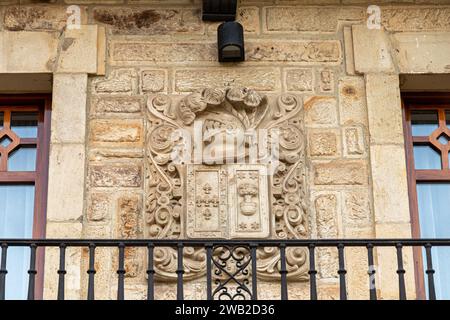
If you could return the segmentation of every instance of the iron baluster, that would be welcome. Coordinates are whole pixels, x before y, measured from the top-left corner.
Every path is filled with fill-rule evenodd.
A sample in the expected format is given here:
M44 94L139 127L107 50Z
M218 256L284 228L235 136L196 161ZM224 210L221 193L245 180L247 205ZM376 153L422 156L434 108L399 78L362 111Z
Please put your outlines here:
M59 258L60 258L59 263L59 268L57 272L58 274L58 290L57 299L60 300L64 300L65 298L65 277L66 273L65 266L65 260L66 246L63 242L59 247L60 251Z
M396 244L397 261L398 267L397 271L399 282L399 299L402 300L406 300L406 294L405 281L404 277L405 271L403 266L403 262L402 251L403 246L400 242Z
M310 277L310 299L313 300L317 300L317 291L316 276L317 272L315 268L315 246L314 244L310 244L308 248L309 248L309 262L310 264L308 273Z
M426 272L428 279L428 283L429 299L432 300L436 300L435 286L434 281L434 276L435 270L433 269L432 260L432 256L431 252L432 246L431 244L426 244L425 247L426 252L427 268Z
M95 248L96 248L95 244L91 243L90 245L89 243L89 268L87 272L88 274L88 294L87 299L90 300L94 300L95 298L95 291L94 293L95 287L95 283L94 285L96 271L95 268Z
M338 248L339 269L338 271L340 286L340 299L342 300L346 300L347 298L346 283L346 274L347 272L345 268L344 253L344 245L339 243Z

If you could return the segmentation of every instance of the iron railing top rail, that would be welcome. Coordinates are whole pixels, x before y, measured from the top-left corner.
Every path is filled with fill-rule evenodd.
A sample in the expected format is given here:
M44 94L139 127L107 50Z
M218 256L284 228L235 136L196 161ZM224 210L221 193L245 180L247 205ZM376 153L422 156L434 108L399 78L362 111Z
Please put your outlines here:
M171 271L176 275L177 289L177 299L184 300L184 247L204 248L206 252L207 299L221 298L224 296L231 299L247 297L253 299L258 299L257 248L264 247L277 247L279 251L279 266L281 299L288 299L288 283L287 247L305 247L309 254L309 266L310 298L315 301L318 297L317 275L315 252L315 247L336 247L338 251L338 261L339 295L341 300L347 299L345 252L345 247L365 247L367 251L367 259L370 300L378 299L375 283L374 247L392 247L396 249L399 299L403 300L407 298L404 266L402 248L407 247L424 247L426 256L426 275L428 282L428 297L432 300L436 299L436 295L431 248L441 246L450 247L450 238L430 239L390 238L392 239L297 239L286 240L268 239L241 239L237 240L215 239L0 239L0 301L5 299L7 271L7 253L10 247L30 247L30 260L28 272L28 299L35 299L37 268L37 249L45 247L59 247L58 292L57 299L65 299L66 247L89 248L88 259L89 265L87 270L88 278L87 300L95 300L95 247L118 248L117 291L117 300L123 300L125 296L125 247L147 247L147 299L151 300L155 299L155 282L154 247L169 247L176 248L176 270ZM215 249L224 250L224 254L214 255ZM234 289L229 283L235 285L239 289ZM251 281L245 277L251 275ZM232 264L235 269L229 269ZM246 253L241 252L244 248Z
M241 239L237 240L219 239L4 239L0 238L0 246L4 245L11 246L29 246L34 245L39 246L58 247L62 245L69 247L82 247L92 245L106 247L116 247L120 244L125 246L146 247L150 245L159 246L175 246L180 245L187 246L200 247L222 245L241 245L265 247L272 246L276 247L283 246L296 246L307 247L311 245L318 247L326 247L342 245L346 247L371 245L376 246L395 246L399 244L406 246L423 246L427 245L436 246L450 246L450 238L428 239L395 238L383 239L288 239Z

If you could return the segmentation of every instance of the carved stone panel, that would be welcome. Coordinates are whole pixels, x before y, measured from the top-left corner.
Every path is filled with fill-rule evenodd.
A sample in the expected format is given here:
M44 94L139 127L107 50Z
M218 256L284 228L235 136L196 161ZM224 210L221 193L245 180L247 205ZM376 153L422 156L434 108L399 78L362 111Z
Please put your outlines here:
M228 167L229 187L229 200L230 238L267 238L270 234L270 224L268 200L267 168L263 165L233 165Z
M144 234L150 238L181 239L185 238L206 239L247 239L252 238L299 239L308 237L308 200L305 172L306 163L305 152L304 111L301 99L292 93L269 97L247 88L235 87L226 89L216 88L200 89L186 96L157 94L149 97L146 115L145 195L146 199ZM176 280L177 253L175 248L155 248L155 270L157 279ZM279 278L280 258L279 251L272 248L258 250L258 277L269 280ZM185 248L183 260L186 280L197 278L205 274L206 266L204 249L198 248ZM307 278L307 251L303 248L290 248L286 250L288 277L293 280L303 280Z
M227 209L227 174L225 169L219 166L187 165L187 178L186 183L187 187L186 194L186 233L189 238L227 238L227 227L228 223L227 218L228 214Z

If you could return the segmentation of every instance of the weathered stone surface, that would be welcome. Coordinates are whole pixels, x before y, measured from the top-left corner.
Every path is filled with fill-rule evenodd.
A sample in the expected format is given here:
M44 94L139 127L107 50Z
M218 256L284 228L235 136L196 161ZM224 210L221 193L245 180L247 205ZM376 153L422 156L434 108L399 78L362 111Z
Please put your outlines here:
M248 7L238 6L238 12L237 10L236 20L243 25L245 34L246 33L259 33L260 31L260 9L256 7Z
M83 214L83 206L85 182L84 172L85 154L85 146L82 144L53 144L51 149L49 163L49 178L47 216L48 221L72 221L80 219Z
M338 154L338 138L335 132L331 131L322 131L318 132L314 131L309 135L309 145L310 155L315 157L320 156L334 156Z
M52 119L51 142L58 143L84 143L86 138L86 107L87 85L87 74L55 74L53 81L53 98Z
M410 222L410 216L406 164L404 146L402 145L372 145L370 149L371 155L371 162L372 172L375 221L381 223L387 223Z
M319 72L319 87L321 92L324 93L333 93L335 84L334 79L334 73L332 70L328 69L321 69Z
M338 254L337 249L333 248L317 248L318 263L318 267L319 271L318 276L323 279L333 278L337 278L338 274L337 272L339 268L338 261Z
M344 223L346 227L351 226L368 226L371 221L371 215L370 200L367 191L345 191L343 197L343 207Z
M53 72L56 58L58 43L58 36L56 33L38 32L11 32L5 31L0 33L0 73L49 73Z
M327 238L329 239L338 237L337 210L337 196L334 194L323 194L316 197L314 201L315 208L316 218L317 233L319 238Z
M136 93L137 83L137 75L135 69L117 69L112 71L110 75L106 79L102 78L98 78L93 81L93 85L95 92L100 93L119 94L130 93Z
M365 25L353 25L352 27L354 54L355 71L361 73L375 73L379 72L386 73L391 73L395 72L394 64L391 55L392 48L387 33L381 29L370 29Z
M158 42L130 42L118 41L112 43L112 51L111 55L113 62L117 64L124 63L130 63L144 61L156 63L159 62L175 63L198 62L213 62L217 61L217 42ZM258 40L249 40L245 42L246 57L246 61L286 62L293 62L303 64L310 64L321 63L335 65L341 63L342 57L340 42L335 40L325 40L321 41L311 40L300 41Z
M450 30L450 7L435 6L433 7L403 7L383 8L381 17L382 19L382 25L389 31L433 31L431 30L441 31Z
M368 182L368 174L366 161L356 161L336 160L325 163L314 163L314 183L317 185L366 185Z
M65 256L66 261L65 288L65 298L69 300L74 300L83 299L81 287L82 270L81 269L81 252L80 248L67 248ZM56 299L58 290L58 274L60 253L58 248L46 248L45 253L45 268L44 275L45 279L44 284L44 299L52 300ZM52 239L77 239L82 238L82 223L77 221L78 222L47 222L46 227L46 238Z
M57 68L57 72L72 73L88 73L93 74L97 73L98 54L97 45L99 29L97 25L85 25L78 29L67 29L64 34L64 37L61 48ZM83 64L79 62L83 60Z
M390 300L398 299L398 285L393 285L393 283L398 283L398 276L396 272L398 268L397 262L396 249L387 247L385 248L378 248L376 252L376 257L378 262L376 266L378 275L377 280L376 278L377 287L380 291L380 299ZM411 238L411 225L408 223L396 223L394 224L388 223L376 224L376 238ZM412 248L410 247L404 247L402 254L405 272L405 281L407 296L408 299L415 299L416 296L414 262Z
M142 176L142 168L138 165L125 164L123 165L91 165L89 177L91 186L96 187L137 187L141 186Z
M139 159L144 157L142 148L132 149L128 147L124 149L115 148L111 148L91 149L88 156L90 161L101 161L105 160L132 159Z
M366 154L365 142L364 135L363 131L361 127L344 127L343 130L344 151L344 155L350 157L360 157Z
M133 239L137 238L139 230L139 216L141 212L142 208L142 197L138 195L126 195L118 198L118 218L120 222L118 225L118 237L125 239Z
M103 143L140 144L143 142L143 125L142 120L137 120L126 119L122 120L95 120L91 121L90 130L90 138L93 143Z
M337 123L337 103L335 98L331 97L326 97L314 96L305 100L304 104L304 108L306 112L305 118L305 122L307 126L312 127L326 127L335 126Z
M112 60L117 63L126 62L140 62L144 61L157 63L158 62L174 62L217 61L217 44L214 42L174 42L166 43L162 42L156 43L154 41L148 42L129 42L119 41L112 43Z
M400 73L450 73L450 62L447 55L441 53L446 52L450 52L450 32L446 32L430 33L402 33L392 35L394 59L396 60Z
M367 110L366 95L364 79L360 77L349 77L340 79L338 83L339 97L340 123L343 125L347 125L360 124L367 125Z
M368 74L366 77L366 85L368 116L370 139L371 144L398 144L403 146L404 139L401 104L400 97L399 80L398 76L375 74Z
M340 63L342 59L342 53L340 41L333 40L313 41L315 40L299 41L287 41L273 40L271 41L255 41L247 42L246 47L246 58L248 61L287 62L296 62L304 64L320 63L327 64L331 64L335 65Z
M6 30L17 31L42 30L61 30L66 26L69 15L66 11L67 10L67 6L9 6L5 8L4 19L4 26ZM81 16L86 17L85 8L81 8Z
M165 90L166 88L166 72L163 70L144 70L141 74L141 91L144 93L152 93L161 92Z
M91 104L91 114L117 114L119 115L124 113L127 114L137 114L141 113L142 105L142 97L128 97L130 96L120 97L98 96L93 96Z
M314 31L319 32L335 32L337 28L339 19L352 20L363 20L363 12L361 8L351 8L348 10L342 10L338 7L289 7L276 6L278 7L269 7L265 9L265 32L310 32Z
M176 33L204 33L204 28L200 18L201 14L200 9L149 9L117 7L111 8L98 7L93 10L93 17L95 21L111 26L114 33L125 34L151 34L156 35Z
M330 193L322 194L315 197L314 204L316 218L317 236L319 238L331 239L339 237L338 222L338 198L337 194ZM320 278L336 278L338 267L337 250L333 248L318 248L317 252L319 275Z
M255 6L245 6L239 5L237 9L236 20L238 22L243 26L245 34L260 34L261 30L260 23L260 9ZM221 21L217 22L204 22L207 26L207 34L210 36L216 36L218 27L222 22ZM253 5L260 3L251 3Z
M314 90L313 89L314 82L312 69L302 68L297 68L293 69L287 69L285 72L285 81L286 87L288 91L310 92Z
M94 193L90 195L87 208L87 216L89 221L94 222L102 221L107 220L110 216L110 203L111 199L109 194L101 193Z
M240 86L244 86L244 85L256 90L267 91L272 91L279 90L281 86L280 81L280 71L276 68L269 67L265 68L256 67L252 68L243 68L233 69L223 67L225 68L203 69L191 69L175 70L175 90L179 92L190 92L200 88L216 86L219 87Z
M136 239L139 237L140 225L140 216L142 208L142 197L139 195L126 195L118 198L118 237L122 239ZM124 265L127 277L133 278L137 277L141 269L142 261L137 248L125 248L125 260Z

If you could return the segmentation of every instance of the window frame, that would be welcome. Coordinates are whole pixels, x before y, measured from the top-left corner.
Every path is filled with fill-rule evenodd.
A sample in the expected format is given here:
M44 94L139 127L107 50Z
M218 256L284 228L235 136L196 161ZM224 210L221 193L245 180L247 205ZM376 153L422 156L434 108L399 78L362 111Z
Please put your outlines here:
M7 109L11 111L30 111L31 109L38 112L38 119L37 138L27 139L22 140L28 140L32 144L31 140L36 140L36 170L28 172L24 171L10 172L0 171L0 183L23 184L29 183L35 186L33 225L32 239L41 239L45 238L46 230L46 219L47 201L50 140L51 104L51 94L0 94L0 109ZM36 261L37 271L35 291L35 296L38 300L43 298L44 270L45 253L43 248L38 248L37 252Z
M450 110L450 93L436 92L403 92L401 96L402 100L403 128L404 132L407 175L412 234L412 238L421 238L418 203L417 186L417 182L432 182L436 183L443 182L450 182L450 169L448 165L449 158L443 160L442 165L443 169L439 170L427 169L429 170L415 170L413 147L414 143L430 144L430 139L423 137L413 139L411 123L411 110L434 110L443 109ZM425 286L425 277L423 266L422 247L414 247L413 251L413 255L415 271L415 279L417 299L426 299ZM444 119L442 119L442 111L438 111L438 115L439 127L445 125L445 110L444 113ZM446 164L447 168L443 166Z

